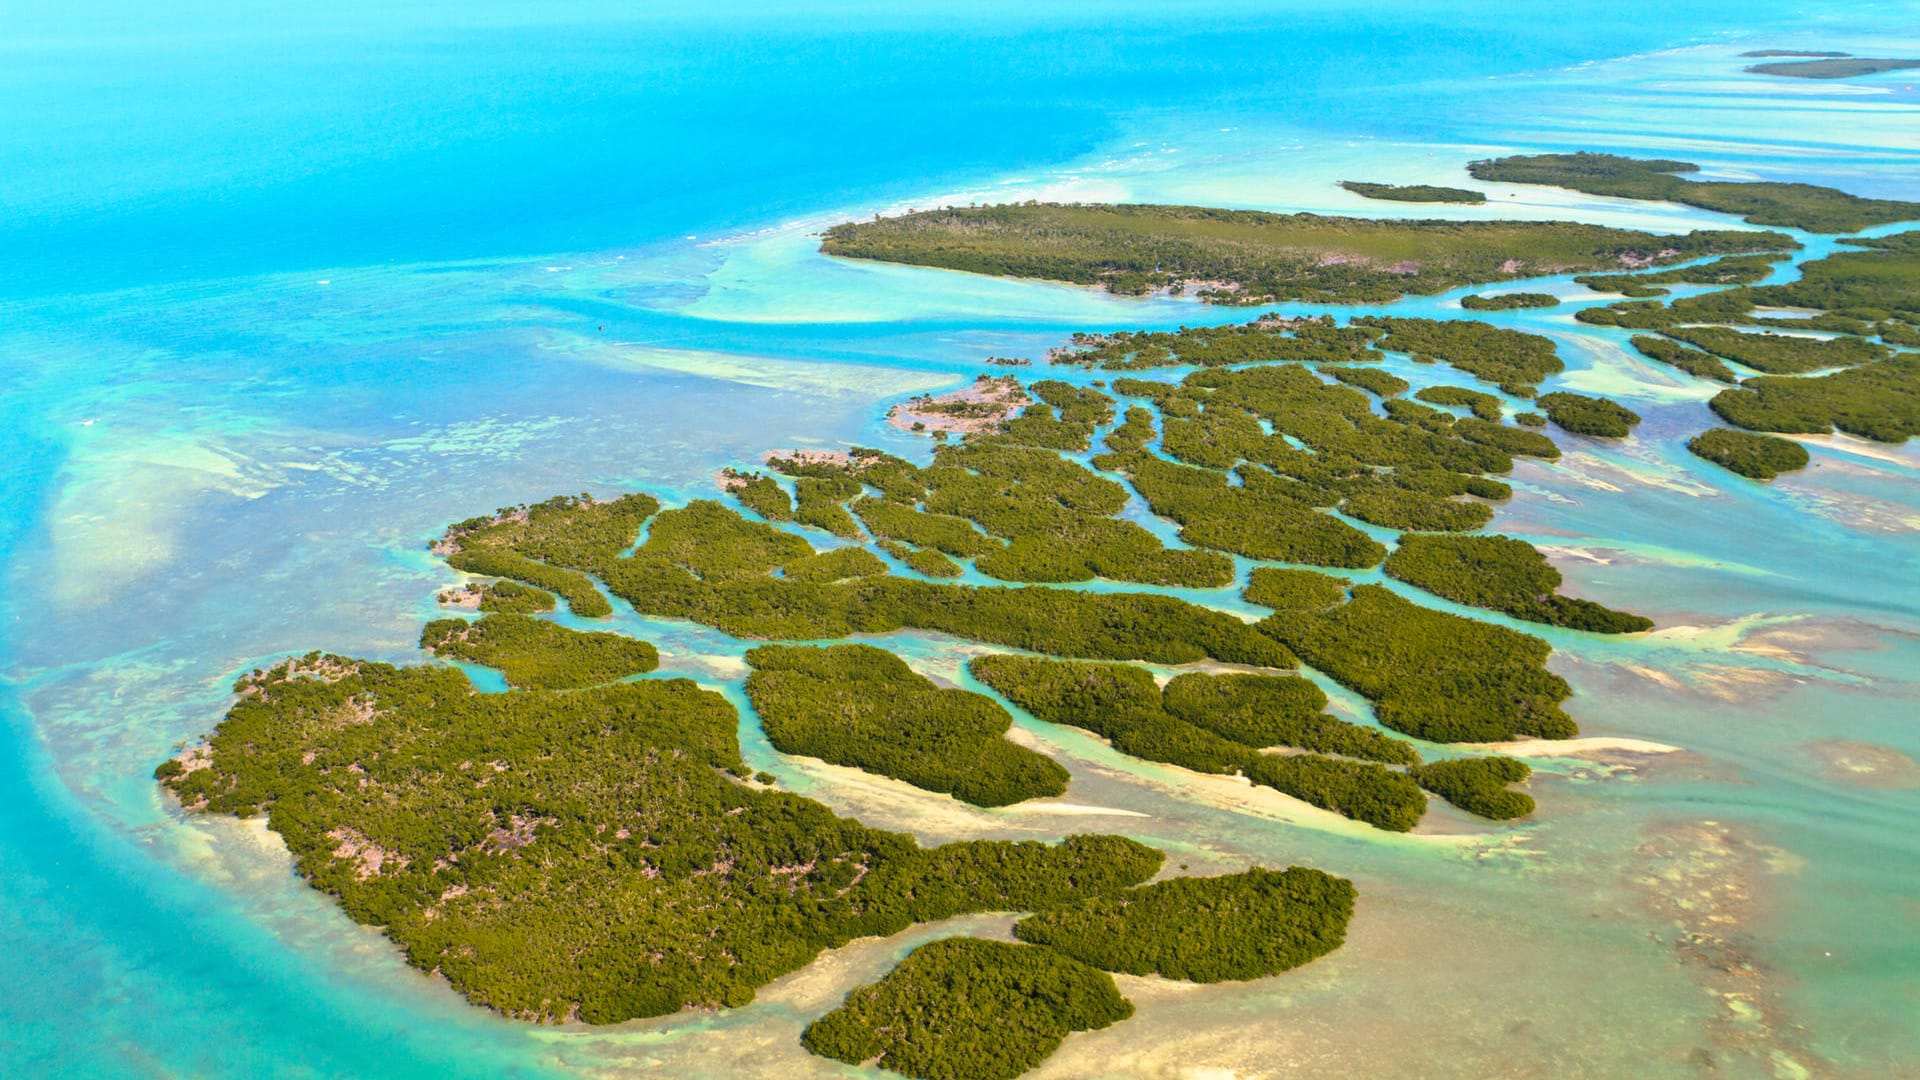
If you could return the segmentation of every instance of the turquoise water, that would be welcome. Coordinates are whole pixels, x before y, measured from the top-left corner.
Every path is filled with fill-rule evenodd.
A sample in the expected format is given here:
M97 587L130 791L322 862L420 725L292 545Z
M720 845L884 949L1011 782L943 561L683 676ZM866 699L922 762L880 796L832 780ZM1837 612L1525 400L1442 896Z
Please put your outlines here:
M1036 355L1074 330L1246 318L1172 299L1123 301L1079 289L822 260L808 233L849 215L982 198L1144 199L1378 214L1444 212L1361 201L1332 186L1340 178L1457 182L1460 162L1507 148L1629 148L1683 155L1732 174L1807 179L1912 199L1920 156L1920 79L1801 85L1739 75L1741 49L1797 46L1916 56L1920 5L1696 4L1652 14L1623 5L1303 5L1123 5L1095 19L1066 4L923 6L911 20L876 7L635 14L607 5L223 9L95 3L8 11L0 57L0 545L9 571L0 633L0 980L0 1073L78 1075L844 1074L797 1051L797 1028L934 929L841 950L741 1010L587 1031L511 1025L465 1006L293 878L272 837L253 826L182 818L153 789L153 763L218 722L233 676L275 656L315 648L406 661L437 589L457 578L424 549L447 521L558 492L646 488L674 501L711 494L713 472L777 446L925 448L879 422L889 401L973 378L988 355ZM1022 720L1021 733L1074 772L1066 806L985 812L774 752L747 722L749 760L837 808L932 839L1120 829L1199 869L1299 860L1355 877L1365 898L1349 948L1286 979L1193 991L1133 980L1134 1021L1070 1040L1043 1075L1694 1075L1705 1052L1725 1075L1898 1075L1919 1058L1916 789L1897 762L1835 741L1920 757L1920 450L1826 440L1807 473L1760 488L1694 461L1679 444L1706 424L1706 386L1631 356L1621 335L1579 327L1567 308L1496 317L1558 337L1570 369L1555 385L1619 396L1648 419L1624 446L1570 439L1558 464L1523 464L1495 526L1551 551L1576 591L1655 617L1659 633L1622 642L1548 630L1584 733L1680 747L1667 755L1539 758L1534 822L1492 831L1439 807L1415 837L1383 837L1263 791L1130 761L1089 737ZM1524 189L1495 189L1502 213L1673 229L1727 224L1712 214ZM620 621L662 646L663 667L738 694L740 642L626 613ZM964 646L908 634L887 640L926 672L960 680ZM1444 297L1394 305L1396 313L1455 313ZM1687 931L1721 942L1705 955L1675 947ZM1396 361L1417 384L1445 374Z

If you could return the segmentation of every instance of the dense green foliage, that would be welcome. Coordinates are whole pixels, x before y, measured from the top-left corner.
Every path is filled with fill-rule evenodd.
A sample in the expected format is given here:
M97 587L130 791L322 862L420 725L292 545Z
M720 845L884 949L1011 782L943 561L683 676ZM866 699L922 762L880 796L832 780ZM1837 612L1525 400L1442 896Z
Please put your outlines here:
M796 502L793 518L798 523L821 529L847 539L859 539L862 535L861 530L842 504L861 493L860 485L845 476L822 477L802 476L795 480Z
M1416 359L1437 359L1494 385L1517 397L1532 397L1536 383L1564 369L1551 339L1539 335L1491 326L1477 321L1410 318L1370 317L1352 319L1354 324L1378 328L1387 332L1377 347L1411 355Z
M1551 460L1560 457L1560 449L1550 438L1537 432L1497 424L1474 417L1462 419L1451 428L1454 433L1464 439L1490 446L1512 455L1533 457Z
M1728 383L1736 383L1738 378L1725 362L1711 354L1686 347L1665 338L1637 334L1630 341L1631 345L1644 356L1667 364L1693 375Z
M1162 691L1145 669L1119 664L1091 664L1034 657L997 655L976 658L969 666L975 677L1043 721L1079 727L1109 739L1117 750L1148 760L1215 774L1242 772L1251 779L1322 808L1384 828L1404 831L1417 822L1425 802L1418 789L1406 776L1376 764L1308 754L1261 754L1256 751L1278 741L1402 763L1418 760L1410 745L1317 712L1322 699L1307 712L1301 680L1250 676L1205 684L1206 675L1182 676Z
M1368 727L1352 724L1322 712L1327 696L1309 680L1295 676L1186 673L1176 677L1162 687L1162 707L1172 715L1252 748L1285 746L1395 764L1412 764L1419 759L1412 745Z
M804 798L742 785L736 714L723 698L684 680L642 680L567 692L475 693L457 669L391 666L315 654L241 680L238 700L211 738L207 767L171 770L165 781L190 808L246 816L265 811L294 856L297 870L359 921L384 928L418 969L438 972L471 1000L515 1016L606 1023L700 1006L744 1005L756 987L855 937L892 934L912 924L980 910L1034 911L1145 881L1160 867L1160 853L1119 837L1074 837L1059 845L977 841L924 849L907 836L869 829Z
M1329 365L1317 368L1321 374L1330 376L1342 383L1363 389L1383 398L1391 398L1404 392L1411 386L1407 381L1378 368L1355 367L1340 365Z
M1580 153L1512 157L1471 163L1469 173L1481 181L1551 185L1597 195L1635 199L1668 201L1741 216L1749 223L1800 229L1817 233L1846 233L1895 222L1920 219L1920 204L1857 197L1832 188L1797 183L1692 181L1678 174L1698 172L1698 166L1680 161L1630 158L1606 154ZM1778 234L1754 234L1774 237L1771 251L1793 248L1792 240Z
M886 564L870 552L862 548L849 546L822 551L788 561L781 569L781 576L787 581L803 583L825 583L851 580L888 573Z
M902 216L836 225L827 231L821 249L829 254L993 274L1103 285L1116 293L1140 294L1155 288L1203 284L1198 296L1214 302L1249 304L1293 300L1316 302L1378 302L1555 272L1614 269L1637 261L1662 263L1703 256L1792 246L1784 237L1728 231L1669 236L1565 222L1396 221L1155 205L1026 204L917 211Z
M1153 975L1199 983L1262 978L1305 964L1340 947L1353 911L1355 893L1351 882L1310 868L1295 867L1279 872L1256 868L1237 874L1205 878L1174 878L1027 917L1016 924L1013 933L1022 940L1045 946L1099 969L1135 975Z
M892 654L868 645L850 644L822 648L762 646L749 651L745 657L754 670L745 687L771 744L783 753L806 755L888 776L981 806L997 806L1064 793L1068 772L1049 758L1004 739L1012 718L992 699L961 689L941 689Z
M441 593L438 598L441 604L477 608L480 612L495 613L535 614L553 611L557 604L556 597L544 590L510 581L494 581L482 583L469 583L459 588Z
M1403 202L1430 203L1481 204L1487 202L1484 194L1474 190L1432 185L1399 185L1382 183L1351 181L1340 181L1339 186L1355 194L1372 199Z
M1096 424L1111 420L1114 402L1103 394L1050 381L1031 387L1044 399L1004 433L937 448L933 465L923 468L886 456L858 459L845 466L812 465L801 483L833 484L848 495L871 483L887 492L884 498L860 497L852 510L879 537L974 560L981 573L1005 581L1056 583L1108 579L1202 587L1222 585L1232 579L1231 561L1213 552L1168 548L1140 524L1114 518L1127 504L1127 489L1044 446L1025 445L1029 422L1084 449Z
M1516 292L1490 295L1468 295L1461 298L1461 306L1468 311L1493 311L1548 308L1558 306L1559 298L1551 294L1534 292Z
M932 578L948 578L961 576L964 570L949 557L936 550L928 548L916 548L893 540L881 539L876 542L876 546L904 563L915 571Z
M1100 1029L1131 1016L1134 1008L1118 991L1111 976L1051 949L971 938L944 938L919 947L878 982L855 989L842 1005L808 1025L801 1039L811 1053L855 1065L874 1060L883 1069L923 1080L1012 1080L1042 1063L1071 1032Z
M1445 760L1416 766L1408 770L1409 775L1422 787L1464 810L1492 820L1508 820L1525 816L1535 811L1535 802L1528 794L1509 790L1505 785L1526 781L1532 770L1524 763L1508 756Z
M1254 754L1246 745L1168 713L1163 707L1160 688L1147 670L1123 664L1091 664L1029 656L991 655L974 658L969 666L974 676L1032 715L1047 722L1079 727L1108 739L1118 751L1148 760L1173 764L1204 773L1233 773Z
M1383 359L1367 346L1380 332L1364 327L1337 327L1330 315L1313 318L1283 318L1269 314L1246 324L1179 328L1175 331L1119 331L1099 334L1075 333L1065 347L1053 351L1052 362L1120 371L1133 371L1185 365L1214 367L1294 361L1368 362ZM1116 384L1116 391L1133 394Z
M1555 392L1537 398L1537 404L1556 425L1570 432L1599 437L1624 438L1641 419L1639 415L1608 399L1565 392Z
M1491 422L1499 422L1504 415L1501 400L1493 395L1457 386L1440 385L1423 388L1414 395L1418 400L1438 405L1467 407L1478 418Z
M1406 535L1384 565L1388 575L1459 603L1494 610L1530 621L1602 633L1632 633L1652 628L1646 618L1612 610L1594 602L1557 594L1562 576L1537 549L1523 541L1503 536L1444 536Z
M887 498L862 497L852 504L853 511L875 536L905 542L961 558L970 558L996 550L1000 545L963 518L917 510L912 504Z
M730 469L723 472L723 476L729 483L731 493L748 509L770 521L787 521L794 517L794 507L791 498L775 479L764 474L742 472Z
M1492 519L1493 509L1481 503L1456 501L1415 491L1382 487L1356 493L1348 498L1342 508L1353 517L1385 528L1428 531L1470 531L1482 527Z
M1387 831L1409 832L1419 821L1426 808L1426 799L1415 782L1402 772L1391 771L1379 764L1306 754L1266 754L1249 761L1243 770L1250 781Z
M1886 343L1911 346L1920 343L1920 232L1906 232L1884 237L1851 239L1842 242L1859 250L1843 251L1800 265L1798 279L1777 284L1745 286L1679 299L1667 304L1652 302L1622 302L1607 307L1582 309L1576 316L1581 322L1663 331L1689 323L1739 323L1868 337L1877 334ZM1799 309L1816 313L1810 316L1767 314L1767 309Z
M1796 442L1774 436L1717 428L1696 436L1688 442L1688 449L1697 456L1752 479L1771 480L1781 473L1802 470L1811 462L1808 450Z
M1341 603L1347 598L1348 582L1344 579L1304 569L1263 567L1252 570L1244 596L1248 601L1277 611L1320 611Z
M1667 335L1718 356L1768 374L1793 375L1866 363L1886 357L1889 350L1877 344L1850 337L1827 339L1770 333L1748 333L1721 327L1668 327L1663 332Z
M1505 740L1524 733L1550 739L1572 737L1577 728L1558 706L1571 692L1566 682L1543 667L1550 648L1539 639L1501 627L1416 606L1379 585L1355 586L1347 604L1318 612L1286 611L1261 623L1261 629L1284 642L1315 668L1374 701L1381 724L1414 736L1440 742Z
M481 612L532 614L554 611L557 599L546 591L510 581L499 581L485 585L479 608Z
M1616 292L1628 297L1643 298L1665 295L1671 291L1664 286L1675 284L1716 285L1751 285L1771 275L1773 264L1791 257L1785 251L1752 255L1730 256L1702 263L1687 265L1649 273L1576 276L1575 281L1598 292Z
M491 614L479 620L441 619L426 624L420 645L439 656L481 664L500 670L509 685L517 689L553 690L589 686L652 671L659 665L655 646L618 633L575 631L526 614Z
M648 496L634 493L603 504L587 496L557 498L527 507L502 509L495 517L471 519L451 527L437 548L454 568L474 574L510 578L565 597L573 613L587 618L610 616L612 608L587 576L573 568L614 556L630 544L641 523L658 510L658 502Z
M647 541L629 557L603 560L593 568L611 589L648 615L691 619L740 637L779 640L815 640L915 628L1058 655L1184 663L1206 658L1282 667L1292 665L1291 654L1230 616L1163 596L1033 588L971 588L880 575L824 584L772 577L777 568L813 553L802 538L743 518L716 503L699 502L658 515L649 526Z
M1260 559L1349 568L1374 566L1386 552L1374 539L1320 510L1338 507L1363 520L1397 528L1470 529L1484 524L1491 512L1483 505L1451 501L1462 494L1504 499L1510 489L1483 474L1512 468L1505 446L1524 453L1557 455L1553 442L1538 434L1476 419L1460 419L1395 397L1384 402L1388 417L1376 415L1367 396L1327 383L1301 364L1282 364L1227 371L1210 369L1191 373L1178 384L1119 379L1115 391L1154 400L1164 417L1160 456L1146 450L1152 423L1143 415L1107 436L1109 452L1093 464L1125 475L1154 512L1179 524L1185 542ZM1480 400L1474 391L1460 391L1462 400Z
M1835 429L1881 442L1898 443L1920 432L1920 357L1903 355L1896 358L1817 377L1790 378L1758 377L1719 393L1709 403L1713 411L1729 423L1755 431L1826 434Z

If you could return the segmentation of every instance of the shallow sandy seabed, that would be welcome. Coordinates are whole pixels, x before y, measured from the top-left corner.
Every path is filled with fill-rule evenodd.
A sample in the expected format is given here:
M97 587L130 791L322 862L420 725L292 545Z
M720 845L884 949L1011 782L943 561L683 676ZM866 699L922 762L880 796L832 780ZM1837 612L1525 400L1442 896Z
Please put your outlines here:
M1907 755L1888 747L1846 740L1819 740L1806 744L1807 749L1822 761L1830 778L1838 782L1876 789L1897 790L1920 786L1920 764Z

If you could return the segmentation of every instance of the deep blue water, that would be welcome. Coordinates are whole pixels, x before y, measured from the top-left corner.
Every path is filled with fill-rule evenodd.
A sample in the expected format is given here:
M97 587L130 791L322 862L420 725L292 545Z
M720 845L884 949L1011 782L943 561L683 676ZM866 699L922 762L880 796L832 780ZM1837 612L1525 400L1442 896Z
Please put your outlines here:
M1767 27L1767 6L1711 0L1656 14L1618 3L1436 5L1398 1L1324 4L1070 4L922 4L908 17L889 4L829 4L805 15L778 4L721 15L589 4L248 5L244 12L205 2L164 16L125 3L11 5L0 55L0 292L14 295L291 269L602 249L773 222L794 214L936 188L950 179L1064 161L1105 144L1140 112L1264 115L1330 133L1445 138L1470 124L1445 88L1461 78L1535 71Z

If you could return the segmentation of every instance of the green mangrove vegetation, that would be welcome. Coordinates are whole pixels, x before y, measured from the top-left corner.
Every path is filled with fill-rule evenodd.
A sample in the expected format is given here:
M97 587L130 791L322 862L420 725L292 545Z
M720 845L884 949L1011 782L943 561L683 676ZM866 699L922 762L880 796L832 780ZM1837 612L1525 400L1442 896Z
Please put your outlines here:
M1468 416L1452 425L1452 431L1461 438L1495 448L1507 454L1551 460L1560 457L1560 449L1550 438L1536 431L1525 430L1520 427L1510 427Z
M1367 198L1388 201L1423 203L1446 203L1476 205L1486 203L1486 196L1478 191L1453 187L1428 185L1399 185L1383 183L1352 181L1340 181L1339 186L1353 193Z
M1920 203L1861 198L1836 189L1800 183L1706 181L1689 180L1683 175L1700 171L1693 163L1661 159L1637 159L1608 154L1577 153L1512 157L1472 162L1468 171L1475 179L1491 182L1550 185L1602 196L1673 202L1739 216L1751 224L1801 229L1813 233L1846 233L1900 221L1920 220ZM1746 250L1789 250L1797 246L1789 237L1777 233L1757 233L1771 245Z
M823 647L760 646L745 654L753 670L744 686L771 744L783 753L806 755L894 778L980 806L1001 806L1065 792L1068 772L1048 757L1005 740L1012 718L992 699L957 688L940 688L889 652L860 643Z
M1561 575L1538 550L1524 541L1504 536L1440 536L1404 535L1383 568L1388 575L1461 604L1503 612L1518 619L1600 633L1634 633L1652 628L1652 622L1642 617L1610 609L1591 601L1560 595Z
M1884 346L1854 337L1822 338L1771 333L1749 333L1722 327L1668 327L1662 331L1665 335L1725 359L1737 362L1767 374L1794 375L1834 368L1854 366L1886 358L1888 351Z
M1386 829L1403 832L1417 823L1426 804L1417 787L1407 776L1370 761L1352 761L1313 753L1277 754L1259 753L1278 736L1332 751L1404 763L1418 760L1410 745L1317 712L1302 709L1305 695L1292 678L1263 685L1232 680L1211 685L1193 682L1163 691L1146 669L1120 664L1092 664L1024 656L996 655L976 658L969 664L974 676L1040 720L1086 729L1109 740L1117 751L1214 775L1241 772L1249 779L1319 807ZM1292 714L1260 715L1276 705Z
M510 581L493 581L482 583L472 583L441 593L438 598L443 605L474 608L484 613L538 614L556 610L557 599L544 590Z
M1014 935L1023 941L1042 945L1097 969L1134 975L1151 975L1197 983L1258 979L1295 968L1327 954L1343 944L1356 896L1351 882L1314 869L1295 867L1279 872L1257 868L1228 876L1173 878L1026 917L1015 924Z
M603 503L584 495L556 497L540 504L499 510L494 516L473 518L452 526L434 548L453 568L475 574L513 579L563 597L574 614L589 618L611 615L611 606L586 574L572 568L617 555L631 543L641 524L660 508L652 497L636 493Z
M1496 327L1477 321L1412 318L1368 317L1352 319L1354 325L1372 327L1386 332L1376 347L1408 354L1419 360L1438 360L1496 386L1515 397L1532 397L1538 382L1565 369L1552 340L1540 335Z
M995 644L1067 656L1186 663L1211 656L1222 661L1289 668L1295 660L1281 645L1231 616L1159 595L1028 588L963 587L875 574L828 582L775 574L819 555L803 537L745 517L716 502L701 500L649 519L646 541L630 554L622 554L634 534L599 545L547 549L553 557L576 560L564 570L517 555L514 538L526 534L525 523L510 517L476 528L494 546L537 574L573 573L590 587L589 572L645 616L691 619L744 639L815 640L917 628ZM581 514L598 515L597 505L578 508ZM871 569L885 569L873 558Z
M1263 567L1252 570L1244 596L1248 601L1278 612L1293 611L1322 611L1343 602L1348 596L1349 583L1344 579L1314 571L1294 568Z
M1920 356L1904 355L1818 377L1789 378L1766 376L1746 380L1741 386L1721 391L1708 404L1726 422L1751 430L1782 433L1828 434L1836 430L1882 442L1899 443L1920 432Z
M1738 378L1725 362L1709 353L1689 348L1669 339L1647 335L1635 335L1629 340L1632 347L1642 355L1677 368L1689 374L1727 383L1738 383Z
M658 666L658 651L649 643L613 632L579 632L527 614L490 614L477 621L442 619L427 623L420 640L421 647L445 658L462 660L499 669L509 685L517 689L556 690L600 684L651 671Z
M1254 783L1271 788L1308 803L1388 831L1404 832L1413 829L1426 810L1426 798L1408 774L1390 770L1378 764L1310 754L1264 754L1246 762L1243 774Z
M1170 680L1161 689L1161 707L1170 714L1251 748L1288 747L1402 765L1419 761L1412 745L1371 728L1342 721L1323 712L1328 698L1311 681L1295 676L1185 673Z
M460 522L433 547L455 568L494 580L449 595L484 617L430 622L420 644L439 657L498 668L514 691L484 694L447 664L405 668L314 653L247 676L209 744L160 765L155 775L193 811L267 817L305 879L474 1002L523 1019L601 1023L751 1002L760 986L851 940L972 912L1019 912L1018 944L959 939L927 945L806 1029L808 1050L917 1077L1015 1076L1043 1060L1064 1037L1129 1015L1108 971L1211 982L1273 975L1338 948L1354 908L1350 882L1302 868L1148 884L1163 856L1121 836L1074 836L1057 843L967 841L933 847L838 816L747 768L728 699L683 679L635 679L659 664L650 643L535 617L565 600L575 617L608 616L615 597L645 618L682 619L763 644L746 652L745 691L772 746L994 808L1065 792L1067 770L1008 739L1012 716L993 695L943 687L885 649L833 640L913 629L1021 652L976 656L968 668L984 687L1043 722L1085 729L1134 758L1247 781L1384 830L1414 829L1433 795L1495 820L1531 813L1524 765L1501 757L1425 764L1409 740L1329 714L1326 693L1290 670L1304 662L1371 701L1384 729L1442 743L1574 734L1543 640L1300 567L1254 567L1244 597L1273 613L1258 621L1165 594L1062 587L1096 581L1226 590L1239 557L1386 574L1455 601L1553 625L1631 633L1647 620L1559 594L1560 575L1525 542L1481 535L1518 456L1557 457L1538 412L1505 424L1503 397L1457 386L1421 389L1370 363L1393 353L1444 363L1522 398L1563 369L1552 339L1477 322L1364 316L1349 321L1265 317L1239 326L1075 335L1052 362L1128 373L1187 366L1179 380L1003 381L1020 411L921 401L940 415L978 422L911 461L868 448L770 455L764 472L724 470L721 497L666 510L651 496L566 496ZM1719 284L1735 297L1605 309L1686 355L1741 348L1779 366L1773 337L1724 328L1802 306L1844 344L1793 345L1855 359L1834 377L1750 381L1714 401L1756 423L1821 414L1846 430L1895 431L1913 406L1882 383L1914 384L1913 359L1862 341L1920 339L1920 315L1900 292L1920 247L1895 238L1864 242L1779 295L1758 284L1786 237L1748 231L1667 236L1550 222L1389 222L1172 207L1026 206L921 213L832 229L829 253L1104 285L1119 293L1198 287L1208 300L1380 300L1550 272L1613 271L1734 256L1634 279ZM1549 392L1538 407L1566 430L1619 436L1639 418L1607 400ZM1353 521L1404 531L1392 553ZM1140 522L1141 506L1180 531L1175 543ZM1162 680L1144 666L1219 663ZM1540 304L1513 293L1486 299L1490 310Z
M1109 740L1116 750L1150 761L1172 764L1204 773L1223 774L1236 772L1253 754L1253 748L1166 712L1162 704L1161 690L1148 670L1124 664L1094 664L1018 655L991 655L974 658L968 666L975 677L1027 712L1046 722L1082 728Z
M1379 543L1324 510L1338 508L1354 517L1391 528L1472 530L1490 519L1491 509L1456 497L1506 498L1510 489L1484 474L1511 470L1511 452L1554 457L1558 448L1543 435L1474 418L1461 419L1393 397L1384 402L1388 417L1376 415L1366 395L1324 382L1303 365L1285 364L1230 370L1208 369L1191 373L1178 384L1116 380L1115 392L1152 399L1165 418L1158 455L1145 447L1153 428L1145 415L1107 436L1108 453L1094 459L1095 466L1123 474L1154 513L1180 525L1182 541L1259 559L1348 568L1375 566L1386 553ZM1456 400L1497 405L1497 400L1464 390Z
M1572 693L1566 682L1543 667L1550 650L1545 641L1504 628L1421 607L1376 584L1354 587L1346 604L1321 610L1282 610L1260 624L1260 630L1283 642L1314 668L1374 701L1380 723L1395 730L1435 742L1500 741L1524 734L1545 738L1569 738L1578 730L1558 705Z
M1560 302L1559 298L1551 294L1535 292L1516 292L1492 295L1476 294L1461 297L1462 308L1471 311L1493 311L1548 308L1558 306Z
M1532 770L1524 763L1511 757L1491 756L1445 760L1414 766L1407 771L1419 785L1459 808L1488 819L1502 821L1526 816L1535 810L1535 801L1527 794L1510 790L1507 785L1526 781Z
M1598 292L1614 292L1631 298L1645 298L1667 295L1670 291L1665 285L1686 284L1710 286L1751 285L1770 276L1774 264L1792 257L1785 251L1752 255L1730 256L1706 262L1681 266L1659 271L1639 273L1576 276L1574 281Z
M173 759L155 773L192 810L246 816L262 813L289 846L297 871L360 922L382 928L414 967L439 974L475 1003L524 1018L609 1023L682 1009L746 1004L761 984L806 964L823 948L970 911L1037 911L1143 882L1159 870L1161 853L1120 837L1072 837L1058 845L973 841L923 849L909 836L870 829L809 800L744 784L734 708L683 678L622 682L579 690L478 694L456 668L391 666L315 653L242 678L233 707L189 767Z
M1215 367L1293 361L1363 362L1383 359L1368 347L1379 331L1362 326L1338 327L1331 316L1292 319L1268 314L1246 324L1209 327L1182 327L1175 331L1116 331L1104 333L1079 332L1050 354L1051 363L1117 371L1136 371L1175 366Z
M1792 246L1786 236L1717 230L1670 236L1567 222L1376 220L1183 206L1032 203L932 210L833 226L826 232L821 249L829 255L1103 286L1115 293L1140 295L1156 288L1196 289L1198 297L1215 303L1250 304L1286 301L1367 303L1572 270L1597 271Z
M940 551L928 548L916 548L893 540L881 539L876 542L876 546L906 564L910 569L932 578L948 578L961 576L964 572L963 568Z
M861 530L843 504L861 493L861 486L844 476L802 476L795 479L796 497L793 518L798 523L820 529L846 539L861 539Z
M1697 456L1746 477L1763 481L1770 480L1782 473L1803 470L1810 462L1809 452L1797 442L1775 436L1721 428L1715 428L1697 435L1687 443L1688 449Z
M1342 505L1344 512L1358 519L1387 529L1456 532L1478 530L1492 519L1493 509L1484 503L1457 501L1413 490L1379 487L1351 494Z
M1920 232L1909 231L1877 238L1851 238L1841 242L1853 248L1799 265L1799 278L1778 284L1741 286L1663 303L1630 301L1582 310L1575 315L1582 322L1647 330L1664 330L1689 324L1746 324L1867 337L1877 336L1888 344L1913 346L1920 343Z
M1558 426L1567 431L1597 437L1624 438L1641 419L1639 415L1609 399L1566 392L1555 392L1539 397L1535 403Z
M1415 399L1437 405L1467 407L1475 417L1491 422L1499 422L1504 414L1502 402L1496 396L1462 387L1442 385L1423 388L1415 393Z
M1326 365L1316 368L1321 374L1329 376L1342 383L1360 388L1383 398L1395 397L1409 389L1411 384L1405 380L1381 369L1340 365Z
M722 472L723 486L748 509L769 521L786 521L794 518L794 505L792 499L774 478L765 474L744 472L728 468Z
M842 1005L810 1024L802 1034L803 1045L814 1054L854 1065L868 1063L918 1080L1012 1080L1042 1063L1071 1032L1104 1028L1132 1016L1133 1008L1117 989L1111 976L1053 949L956 936L921 945L879 981L853 990Z

